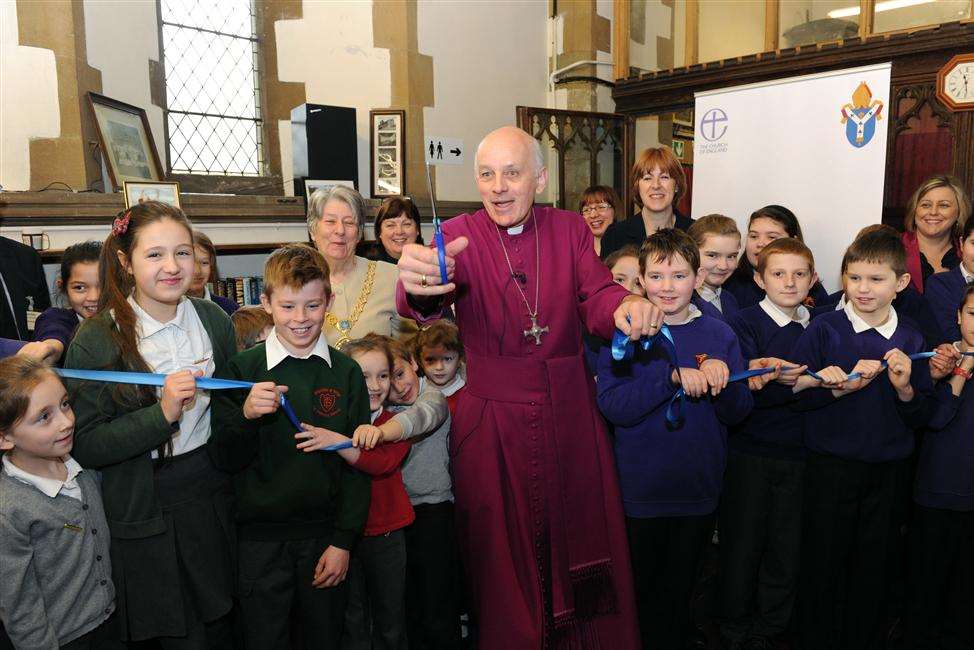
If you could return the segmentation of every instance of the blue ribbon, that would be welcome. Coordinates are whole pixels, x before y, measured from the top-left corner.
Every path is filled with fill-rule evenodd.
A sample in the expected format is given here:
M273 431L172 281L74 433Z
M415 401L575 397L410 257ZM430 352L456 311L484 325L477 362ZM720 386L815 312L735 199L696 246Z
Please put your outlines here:
M664 323L655 335L640 338L638 343L643 350L648 350L656 343L661 342L668 347L672 362L679 372L680 365L674 340L668 326ZM672 428L679 428L684 422L684 408L685 392L680 386L670 399L665 412L666 421ZM612 337L611 348L612 358L616 361L631 360L635 353L635 343L623 332L617 329ZM728 383L744 380L752 377L776 372L774 367L747 370L730 375ZM909 355L910 360L929 359L936 355L936 352L921 352ZM804 373L822 382L821 376L807 368ZM861 373L851 373L847 376L846 381L861 378ZM974 356L974 352L960 352L964 356ZM880 363L884 369L888 367L888 362L884 360ZM794 369L796 366L782 366L782 370Z
M679 370L680 364L674 338L668 327L664 322L655 335L641 337L638 343L643 350L649 350L656 342L664 346L669 354L672 364ZM635 344L627 334L617 329L612 337L611 348L612 358L616 361L631 360L635 353ZM685 395L681 387L669 400L665 414L666 420L671 427L676 428L681 427L684 420L684 403Z
M118 371L106 371L54 368L54 372L64 378L92 381L163 387L166 379L165 374ZM196 386L204 390L248 389L253 386L254 382L213 378L209 377L197 377ZM285 396L282 392L279 396L281 407L288 419L298 432L304 432L301 423ZM351 447L353 443L349 441L326 447L323 451L333 451Z

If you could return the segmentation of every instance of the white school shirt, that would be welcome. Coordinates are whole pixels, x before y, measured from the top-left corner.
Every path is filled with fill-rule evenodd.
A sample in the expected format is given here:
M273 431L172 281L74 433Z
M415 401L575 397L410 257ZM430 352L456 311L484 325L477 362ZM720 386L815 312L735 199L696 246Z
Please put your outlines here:
M706 285L702 285L697 292L702 299L711 304L722 314L722 306L720 297L722 289L722 287L718 287L715 291Z
M801 304L797 307L793 318L784 312L781 308L775 305L767 296L758 303L762 309L779 327L783 327L793 322L799 323L803 328L807 328L810 320L810 313L806 307Z
M959 266L962 276L964 279L965 283L969 284L974 281L974 274L970 273L964 265L963 263L960 263Z
M327 340L323 334L320 334L313 347L307 354L300 356L294 355L285 348L276 333L276 328L272 328L264 342L267 367L268 371L288 357L306 359L312 356L317 356L325 361L328 366L332 367L329 348Z
M64 462L67 473L67 477L65 481L40 476L24 471L12 463L5 454L2 459L3 470L12 478L36 488L50 498L54 498L60 493L79 501L83 501L82 491L77 481L77 477L83 470L79 463L70 456L65 456Z
M895 310L891 305L888 318L884 323L876 327L869 324L856 313L851 303L847 302L844 307L844 311L852 325L855 333L861 333L870 329L874 329L881 335L888 340L893 336L898 324L898 318Z
M202 370L205 377L211 377L215 371L212 343L191 301L184 296L180 301L173 319L165 323L160 323L142 309L131 295L128 300L137 317L136 332L139 351L153 372L167 375L182 370ZM179 423L179 429L172 437L172 456L185 454L199 448L207 442L211 432L209 391L198 389L194 400L184 407ZM157 452L153 451L152 458L158 457ZM157 392L161 397L161 387Z
M688 313L686 319L680 322L668 323L669 326L676 326L683 325L687 324L696 319L703 316L702 312L701 312L697 306L692 303L688 304Z

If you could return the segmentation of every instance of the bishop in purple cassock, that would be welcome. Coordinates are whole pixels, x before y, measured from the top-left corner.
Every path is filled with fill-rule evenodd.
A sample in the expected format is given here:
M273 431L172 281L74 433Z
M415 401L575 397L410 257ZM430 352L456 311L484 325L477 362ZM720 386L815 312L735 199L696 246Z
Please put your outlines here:
M453 303L467 359L467 388L457 406L449 444L460 546L479 630L478 647L484 650L551 648L626 650L639 648L632 582L621 501L612 448L595 402L593 380L584 363L582 328L609 339L617 325L633 334L654 333L663 317L656 307L616 285L594 251L591 233L577 213L532 205L547 179L536 140L517 128L505 127L486 137L477 151L477 182L486 209L454 217L443 225L452 282L441 285L434 250L412 245L402 253L397 299L400 314L423 322L437 318L447 305Z

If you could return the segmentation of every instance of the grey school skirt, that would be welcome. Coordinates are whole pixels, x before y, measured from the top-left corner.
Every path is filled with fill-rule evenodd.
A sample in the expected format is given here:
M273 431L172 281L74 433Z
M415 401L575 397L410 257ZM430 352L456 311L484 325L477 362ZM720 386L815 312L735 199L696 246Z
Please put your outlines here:
M232 606L236 544L233 514L233 490L230 476L214 468L204 445L194 451L156 463L154 475L155 494L166 523L166 530L158 535L139 539L113 538L111 547L112 571L117 593L116 611L113 617L119 640L136 641L160 637L182 637L195 625L216 620L229 613Z

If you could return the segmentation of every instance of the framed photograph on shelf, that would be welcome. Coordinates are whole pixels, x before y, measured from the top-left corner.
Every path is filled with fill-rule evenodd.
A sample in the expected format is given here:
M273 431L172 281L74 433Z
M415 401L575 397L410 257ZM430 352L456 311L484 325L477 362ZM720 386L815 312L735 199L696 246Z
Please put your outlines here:
M305 197L306 201L309 200L313 193L318 190L326 190L339 185L349 187L347 188L355 189L354 181L348 180L321 180L305 179Z
M105 164L112 187L106 187L105 192L121 190L125 181L163 181L164 173L152 136L145 110L89 91L87 96L93 115Z
M403 194L405 190L405 110L379 109L370 111L371 197L383 197Z
M126 181L122 184L126 209L146 201L156 201L181 208L179 186L178 182L127 181Z

